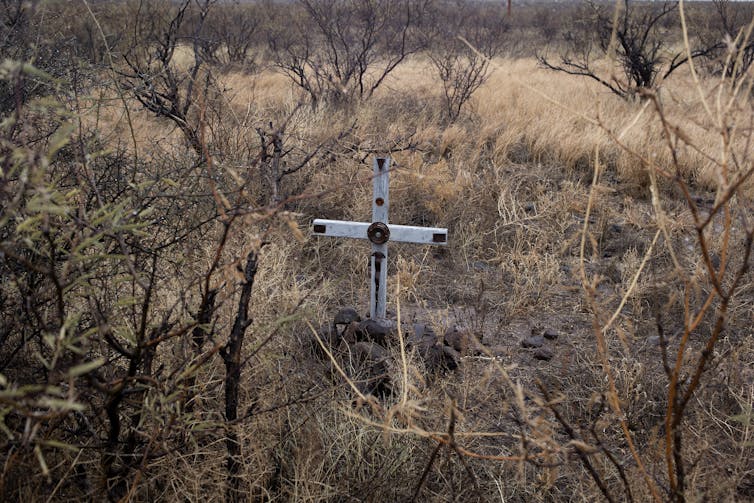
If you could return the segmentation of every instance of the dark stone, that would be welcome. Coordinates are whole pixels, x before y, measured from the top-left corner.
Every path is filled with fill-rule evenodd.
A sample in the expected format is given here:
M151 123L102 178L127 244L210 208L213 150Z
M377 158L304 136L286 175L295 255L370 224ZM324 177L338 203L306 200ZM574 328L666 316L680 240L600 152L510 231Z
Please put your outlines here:
M436 335L431 327L420 323L415 323L413 326L413 331L407 338L407 345L411 347L416 347L418 348L431 346L437 343L437 339Z
M543 333L543 337L546 339L550 340L554 340L558 338L560 333L556 330L551 328L546 328Z
M555 353L550 349L545 347L541 347L534 352L533 357L538 360L548 361L552 359Z
M446 345L451 347L456 351L462 355L471 354L479 354L483 352L474 334L469 330L459 329L456 327L445 332L444 341Z
M376 321L371 319L367 319L360 322L356 331L356 339L360 341L370 341L384 346L391 332L390 327L383 325Z
M362 342L364 341L355 343L352 347L352 350L355 356L360 360L373 362L375 363L384 361L388 359L389 355L388 351L383 347L377 344L370 342Z
M472 265L475 270L480 271L486 271L494 269L494 267L487 263L483 261L475 261Z
M455 370L459 365L461 354L455 349L442 343L431 327L420 323L415 323L413 333L409 335L407 342L408 346L414 349L424 362L428 372L440 372L448 370Z
M361 321L361 318L355 309L350 307L340 309L335 316L334 321L334 325L347 325L353 322L357 322Z
M714 269L718 270L720 266L720 257L717 253L712 253L710 259L710 261Z
M443 346L443 358L441 362L440 368L444 370L456 370L458 367L460 362L461 356L458 351L452 348L447 346Z
M419 354L424 361L427 371L434 373L450 370L454 370L458 367L460 359L460 354L452 348L437 343L429 346L418 347Z
M543 336L532 336L522 340L521 343L524 348L540 348L545 344L545 340Z
M414 326L414 332L416 336L420 338L427 337L435 337L436 335L432 327L421 323L415 323Z
M341 336L344 341L349 344L353 344L359 340L359 322L354 321L349 324L342 332Z
M467 334L453 329L449 329L444 336L444 341L447 346L451 347L460 353L464 353L468 346Z

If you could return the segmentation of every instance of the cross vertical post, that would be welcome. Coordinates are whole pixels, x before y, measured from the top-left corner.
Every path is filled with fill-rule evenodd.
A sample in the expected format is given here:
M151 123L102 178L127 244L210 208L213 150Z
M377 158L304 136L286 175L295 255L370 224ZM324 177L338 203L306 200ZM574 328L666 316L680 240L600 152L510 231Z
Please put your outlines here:
M387 241L381 242L372 240L372 252L370 260L371 268L370 303L370 318L377 320L382 320L386 318L387 287L387 263L388 256ZM389 195L389 171L392 160L388 157L375 157L373 164L374 173L373 182L372 222L388 225Z

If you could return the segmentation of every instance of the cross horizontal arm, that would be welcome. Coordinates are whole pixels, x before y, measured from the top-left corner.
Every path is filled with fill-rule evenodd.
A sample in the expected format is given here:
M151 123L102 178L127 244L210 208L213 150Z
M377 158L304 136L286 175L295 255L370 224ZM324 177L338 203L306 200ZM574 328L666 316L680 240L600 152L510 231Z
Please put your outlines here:
M422 244L447 245L447 229L443 228L422 227L388 224L390 241ZM368 239L367 230L371 223L357 222L321 219L314 219L313 224L313 235L336 237L345 237L361 239Z

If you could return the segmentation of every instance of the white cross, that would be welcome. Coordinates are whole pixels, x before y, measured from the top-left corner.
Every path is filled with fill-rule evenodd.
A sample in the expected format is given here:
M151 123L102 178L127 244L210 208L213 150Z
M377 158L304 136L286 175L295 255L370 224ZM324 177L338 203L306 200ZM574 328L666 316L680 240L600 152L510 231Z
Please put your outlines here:
M387 265L388 252L386 243L390 240L400 242L437 245L447 245L447 229L398 225L388 225L389 191L389 173L391 162L389 157L382 158L376 157L374 161L373 196L373 210L372 223L319 219L313 220L313 235L320 236L343 237L366 239L372 241L370 297L370 317L375 320L386 320Z

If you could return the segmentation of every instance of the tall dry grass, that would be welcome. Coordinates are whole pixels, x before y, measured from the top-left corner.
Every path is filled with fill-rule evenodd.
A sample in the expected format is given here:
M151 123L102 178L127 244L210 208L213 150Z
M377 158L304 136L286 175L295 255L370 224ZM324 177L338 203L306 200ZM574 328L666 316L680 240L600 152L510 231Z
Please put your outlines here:
M263 229L254 221L227 245L240 250L262 235L270 243L263 249L252 304L254 322L247 354L254 354L242 375L245 415L234 426L244 447L243 477L252 496L277 501L495 500L510 501L598 500L606 493L625 496L627 485L635 502L649 499L667 486L664 425L667 385L656 338L658 305L670 332L682 326L684 294L693 308L710 288L694 231L693 216L673 180L654 179L640 158L649 158L657 169L674 170L706 207L720 195L720 141L712 115L705 113L701 96L713 100L717 81L705 78L699 93L689 72L678 72L659 90L661 108L647 101L625 102L587 81L540 70L533 59L495 59L492 74L459 122L445 123L429 63L417 57L401 67L371 101L340 110L302 106L295 87L271 69L256 75L229 73L216 78L221 111L215 119L217 172L259 178L244 170L259 139L255 128L286 123L286 147L304 151L315 143L332 142L315 164L286 180L287 194L305 196L292 201L286 218ZM296 239L315 217L369 220L371 212L370 154L390 152L397 166L391 180L391 222L450 227L448 250L430 251L414 245L394 245L389 273L391 311L413 321L468 328L487 345L486 353L465 358L457 373L435 374L414 354L402 355L397 342L390 349L394 397L356 409L351 389L327 361L319 361L306 324L328 323L339 306L352 305L367 311L367 251L361 242ZM690 498L733 501L752 497L754 473L750 425L754 383L749 364L754 358L750 335L752 282L746 274L725 321L729 330L715 350L714 369L694 400L686 424ZM165 450L148 463L148 480L132 496L140 500L222 499L224 478L221 405L222 363L215 359L198 373L195 410L186 421L184 450ZM143 158L168 159L183 151L179 134L133 106L137 149ZM119 103L100 100L85 116L112 145L130 143ZM559 332L551 361L540 361L520 347L520 340L546 328ZM214 246L187 247L187 276L205 270L213 258ZM704 333L693 333L679 367L687 373L704 350ZM663 121L680 126L687 140L674 152L666 147ZM232 294L222 297L216 332L227 333L232 322ZM726 147L750 164L748 136L742 133ZM618 310L618 316L602 341L592 331L594 316L603 321ZM726 120L745 125L751 120L751 104L729 111ZM167 364L191 350L177 343L159 357ZM733 202L750 211L751 184L746 182ZM687 293L679 283L672 246L692 287ZM589 457L606 487L602 490L578 458ZM659 219L652 188L666 215L662 239L655 242ZM216 284L234 284L233 264L226 264ZM723 252L713 239L724 227L707 231L711 252ZM161 302L170 306L181 292L165 291ZM606 366L612 374L612 388L606 384ZM639 455L631 456L627 437ZM730 245L731 258L741 250Z

